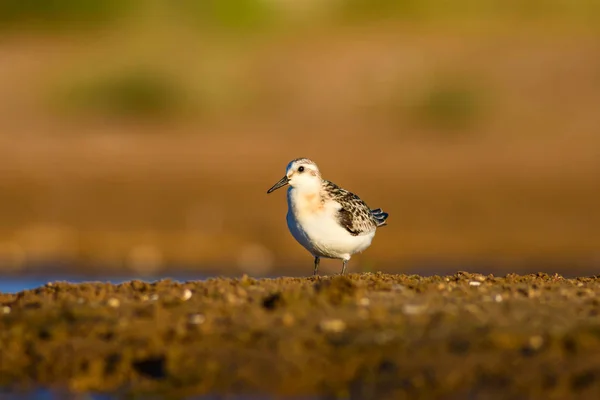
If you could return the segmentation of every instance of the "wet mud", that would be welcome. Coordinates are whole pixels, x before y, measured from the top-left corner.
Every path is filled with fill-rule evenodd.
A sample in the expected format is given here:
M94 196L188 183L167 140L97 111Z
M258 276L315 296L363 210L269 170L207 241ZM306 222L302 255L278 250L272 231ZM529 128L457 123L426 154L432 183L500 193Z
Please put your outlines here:
M255 394L294 397L371 399L458 398L600 398L600 278L566 279L559 275L511 275L495 277L460 272L450 276L423 277L415 275L359 274L304 278L255 279L247 277L186 282L165 280L153 283L133 281L117 285L100 283L56 283L14 294L0 294L0 387L21 390L38 387L65 388L72 391L164 395L172 398L210 394Z

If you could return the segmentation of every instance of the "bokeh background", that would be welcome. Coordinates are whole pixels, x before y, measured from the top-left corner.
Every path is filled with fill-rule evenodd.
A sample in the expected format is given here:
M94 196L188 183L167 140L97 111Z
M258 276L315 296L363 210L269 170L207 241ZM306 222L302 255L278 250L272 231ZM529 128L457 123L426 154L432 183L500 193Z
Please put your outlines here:
M595 0L230 0L1 0L0 5L0 267L2 275L32 273L167 275L183 270L192 274L269 275L312 273L312 257L289 236L285 222L285 192L265 193L283 174L288 160L306 156L317 162L326 178L360 195L372 208L381 207L390 213L389 225L379 231L370 249L350 262L350 270L435 273L456 269L501 272L597 273L600 262L600 2ZM323 273L339 272L338 261L323 261Z

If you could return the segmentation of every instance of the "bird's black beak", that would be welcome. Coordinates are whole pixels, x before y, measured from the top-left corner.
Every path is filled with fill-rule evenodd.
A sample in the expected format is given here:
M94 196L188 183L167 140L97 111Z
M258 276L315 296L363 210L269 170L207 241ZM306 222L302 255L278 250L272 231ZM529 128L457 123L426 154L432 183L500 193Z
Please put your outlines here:
M286 176L284 176L284 177L272 186L267 192L267 194L268 194L288 184L289 182L289 178Z

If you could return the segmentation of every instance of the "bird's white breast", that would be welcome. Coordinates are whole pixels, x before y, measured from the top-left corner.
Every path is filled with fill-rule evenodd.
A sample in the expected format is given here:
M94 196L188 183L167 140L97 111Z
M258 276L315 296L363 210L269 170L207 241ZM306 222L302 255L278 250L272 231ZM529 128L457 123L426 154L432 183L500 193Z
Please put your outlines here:
M288 208L287 221L288 227L294 238L310 252L315 256L331 258L350 259L351 255L364 250L370 245L376 230L362 235L352 235L339 223L336 215L340 207L339 203L332 201L322 202L320 196L316 193L303 193L291 187L288 191Z

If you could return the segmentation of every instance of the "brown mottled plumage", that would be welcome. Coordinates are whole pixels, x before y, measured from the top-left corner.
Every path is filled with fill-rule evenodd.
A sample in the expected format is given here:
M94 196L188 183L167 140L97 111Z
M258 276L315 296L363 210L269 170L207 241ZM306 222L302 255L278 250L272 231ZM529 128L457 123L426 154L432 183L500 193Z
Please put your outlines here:
M353 193L344 189L329 181L323 179L322 184L321 196L323 202L330 200L336 201L341 207L338 211L337 215L338 221L348 232L355 236L366 232L370 232L380 226L384 226L388 214L380 211L382 210L371 210L366 203Z

